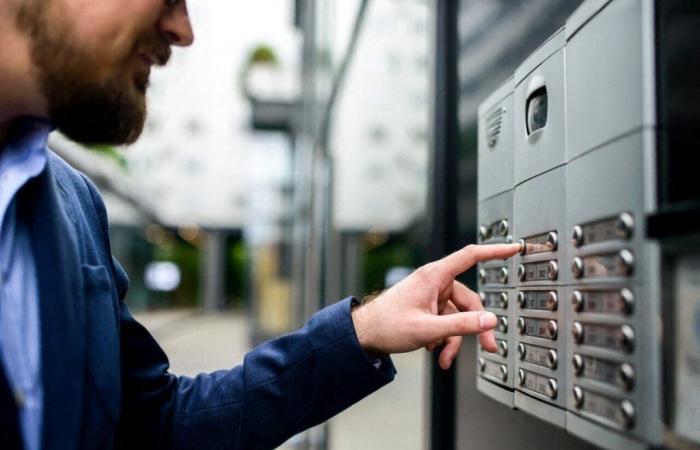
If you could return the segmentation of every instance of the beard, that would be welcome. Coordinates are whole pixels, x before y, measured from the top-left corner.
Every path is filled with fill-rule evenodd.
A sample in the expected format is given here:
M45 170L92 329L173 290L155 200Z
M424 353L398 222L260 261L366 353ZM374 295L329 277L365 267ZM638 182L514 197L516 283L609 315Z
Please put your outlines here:
M49 18L45 7L29 0L25 12L18 15L18 24L28 31L31 41L32 60L38 70L39 86L47 102L49 117L57 128L70 139L87 145L98 144L120 145L134 143L143 131L146 115L146 97L150 68L142 62L140 54L154 55L160 65L166 64L170 57L170 47L155 29L135 38L133 49L120 61L116 62L108 73L98 78L94 57L77 45L66 26L54 23Z

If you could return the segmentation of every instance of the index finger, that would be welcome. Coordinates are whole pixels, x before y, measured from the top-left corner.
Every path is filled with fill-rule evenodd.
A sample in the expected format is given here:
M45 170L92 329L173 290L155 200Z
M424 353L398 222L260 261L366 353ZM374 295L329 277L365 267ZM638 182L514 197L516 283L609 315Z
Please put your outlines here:
M445 257L440 261L450 273L453 278L468 270L478 262L494 259L505 259L518 253L522 247L519 243L508 244L469 245Z

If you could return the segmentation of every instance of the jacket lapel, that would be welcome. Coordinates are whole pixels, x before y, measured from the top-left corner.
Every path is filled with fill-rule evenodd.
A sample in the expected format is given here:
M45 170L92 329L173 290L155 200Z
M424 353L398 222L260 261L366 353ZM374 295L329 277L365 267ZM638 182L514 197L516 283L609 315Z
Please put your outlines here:
M81 266L77 246L76 231L66 214L59 189L49 164L45 170L27 186L28 201L21 202L28 207L25 217L29 217L34 257L37 270L40 303L42 372L44 399L43 449L48 450L59 448L77 448L80 428L85 355L84 344L85 323Z

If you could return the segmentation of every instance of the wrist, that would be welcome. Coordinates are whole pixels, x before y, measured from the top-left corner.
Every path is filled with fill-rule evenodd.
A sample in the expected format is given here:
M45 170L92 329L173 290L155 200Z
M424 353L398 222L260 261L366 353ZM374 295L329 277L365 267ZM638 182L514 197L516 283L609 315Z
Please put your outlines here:
M367 301L361 304L357 303L352 307L351 316L356 335L359 343L361 347L369 356L379 358L388 356L386 352L381 351L376 343L376 337L374 331L374 318L371 302Z

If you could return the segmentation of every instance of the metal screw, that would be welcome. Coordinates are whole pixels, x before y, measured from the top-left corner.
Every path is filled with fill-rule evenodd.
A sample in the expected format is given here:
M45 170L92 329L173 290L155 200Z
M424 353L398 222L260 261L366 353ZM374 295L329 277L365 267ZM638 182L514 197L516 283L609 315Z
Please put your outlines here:
M619 252L619 256L622 262L623 266L625 270L625 275L630 277L633 273L634 269L634 259L633 254L628 250L624 249Z
M508 279L508 269L505 267L501 267L499 271L499 279L500 283L505 284L507 283Z
M580 375L583 371L584 365L584 361L581 355L579 354L574 354L572 360L572 364L576 375Z
M547 236L547 243L550 250L551 251L556 251L558 247L558 234L555 232L549 232Z
M579 312L583 310L584 304L584 299L582 293L578 290L574 290L572 296L572 303L573 309L577 312Z
M635 372L632 366L628 363L622 363L618 370L618 381L621 386L626 390L631 390L634 385L635 377Z
M584 331L583 325L579 322L577 321L573 323L572 328L572 334L574 339L576 343L581 343L583 339Z
M572 238L572 242L575 247L580 247L583 243L583 231L581 226L577 225L573 227Z
M507 235L508 231L508 226L509 224L507 219L503 219L499 222L498 227L498 233L502 236L503 236Z
M632 215L626 212L622 212L624 213L619 214L617 222L617 228L620 234L623 238L628 239L632 236L634 225L634 219Z
M547 299L547 308L551 311L556 311L558 307L558 296L556 292L551 290L548 294Z
M558 263L555 261L549 261L548 268L547 276L550 281L554 281L557 280L558 276Z
M620 292L620 296L622 300L623 304L623 309L626 314L631 314L634 308L634 296L632 292L627 288L623 288Z
M582 389L578 386L574 386L573 389L573 393L574 403L576 408L581 408L583 405L583 400L584 394Z
M556 350L551 349L547 351L547 356L546 363L548 368L552 370L555 370L558 364L558 358Z
M508 345L506 341L499 341L498 344L498 354L503 357L505 358L507 356L508 352Z
M505 309L507 309L508 305L508 297L507 293L503 292L501 292L499 296L499 300L500 300L499 304L500 308Z
M579 257L575 257L573 261L571 269L573 274L574 278L578 279L583 277L584 271L583 260Z
M635 334L633 328L625 324L620 327L619 334L620 344L628 353L633 351L634 347Z
M488 229L486 226L482 225L479 228L479 235L480 239L482 242L488 239Z
M500 368L500 378L502 382L507 382L508 372L507 366L503 365L501 365Z
M556 399L556 398L558 394L558 385L556 380L550 378L548 381L547 390L547 394L552 400Z
M636 416L634 405L628 400L623 400L620 405L620 415L625 427L630 429L634 425L635 419L635 414Z
M507 333L508 327L508 321L506 317L502 316L500 318L499 316L498 327L498 331L502 333Z
M549 320L547 324L547 337L552 340L556 340L558 333L558 325L556 321L554 320Z

